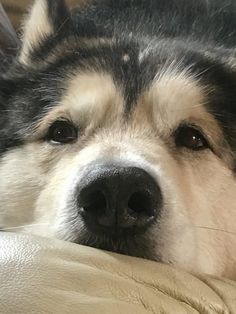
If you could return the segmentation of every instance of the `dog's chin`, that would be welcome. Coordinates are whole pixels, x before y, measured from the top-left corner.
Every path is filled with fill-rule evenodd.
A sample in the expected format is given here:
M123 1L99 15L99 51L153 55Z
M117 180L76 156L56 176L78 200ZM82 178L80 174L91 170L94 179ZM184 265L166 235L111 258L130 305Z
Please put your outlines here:
M161 261L161 258L154 249L154 245L152 243L148 243L148 239L146 239L146 236L120 236L97 235L88 231L86 237L79 238L74 241L75 243L100 249L116 253L136 257L143 258L155 261Z

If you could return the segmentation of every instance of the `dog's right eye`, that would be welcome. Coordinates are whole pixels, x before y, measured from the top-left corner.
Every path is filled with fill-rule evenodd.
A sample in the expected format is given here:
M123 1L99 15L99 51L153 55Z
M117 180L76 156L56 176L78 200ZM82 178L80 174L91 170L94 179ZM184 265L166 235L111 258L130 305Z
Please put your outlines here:
M73 124L66 120L57 120L59 121L55 121L50 127L47 136L47 140L52 142L54 143L58 143L65 144L73 142L78 138L78 131L76 127Z
M175 143L177 147L181 147L189 149L194 151L198 151L206 149L208 149L210 146L204 135L194 126L188 125L183 125L179 127L175 133Z

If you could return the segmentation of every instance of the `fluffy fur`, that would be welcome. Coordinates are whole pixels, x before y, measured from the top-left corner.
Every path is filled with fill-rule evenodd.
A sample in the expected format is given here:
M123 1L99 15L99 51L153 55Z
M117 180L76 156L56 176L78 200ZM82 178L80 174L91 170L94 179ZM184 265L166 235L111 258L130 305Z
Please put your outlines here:
M21 49L15 63L1 75L0 84L0 223L2 230L28 232L61 239L176 265L190 271L202 272L236 278L236 183L235 179L236 159L236 12L236 5L234 0L126 0L94 1L82 9L69 12L62 0L37 0L34 5L25 23ZM146 170L159 184L163 198L163 206L159 217L145 233L136 236L112 237L92 232L83 220L75 204L75 192L89 167L94 168L100 163L111 163L124 166L135 166ZM74 143L57 145L48 139L48 131L53 123L60 118L70 120L79 131L79 138ZM209 144L204 150L193 150L176 144L176 134L182 125L193 126L201 131Z

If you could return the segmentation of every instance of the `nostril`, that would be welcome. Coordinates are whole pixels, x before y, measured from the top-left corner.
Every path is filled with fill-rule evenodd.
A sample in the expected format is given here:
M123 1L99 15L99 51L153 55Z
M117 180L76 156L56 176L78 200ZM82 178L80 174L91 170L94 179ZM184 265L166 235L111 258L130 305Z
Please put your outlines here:
M90 192L83 195L81 202L80 202L84 210L88 212L96 214L96 215L104 213L106 211L107 203L106 198L103 192L99 190L95 190L95 191Z
M134 193L133 193L128 201L128 206L129 210L138 214L143 214L147 216L152 216L154 213L154 209L153 207L154 205L149 194L144 192L136 192Z

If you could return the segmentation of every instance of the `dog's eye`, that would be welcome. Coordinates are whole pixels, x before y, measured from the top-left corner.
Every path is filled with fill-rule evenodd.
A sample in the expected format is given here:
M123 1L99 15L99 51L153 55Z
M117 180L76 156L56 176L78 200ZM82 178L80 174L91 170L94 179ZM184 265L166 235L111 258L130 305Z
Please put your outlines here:
M48 140L53 142L56 143L61 143L63 144L70 143L76 140L78 136L78 131L69 121L63 120L59 120L57 121L56 121L50 126L47 137Z
M196 150L201 150L209 148L209 146L208 142L202 133L198 130L192 126L183 125L185 126L180 126L175 133L175 143L177 147L184 147L193 150L198 151Z

